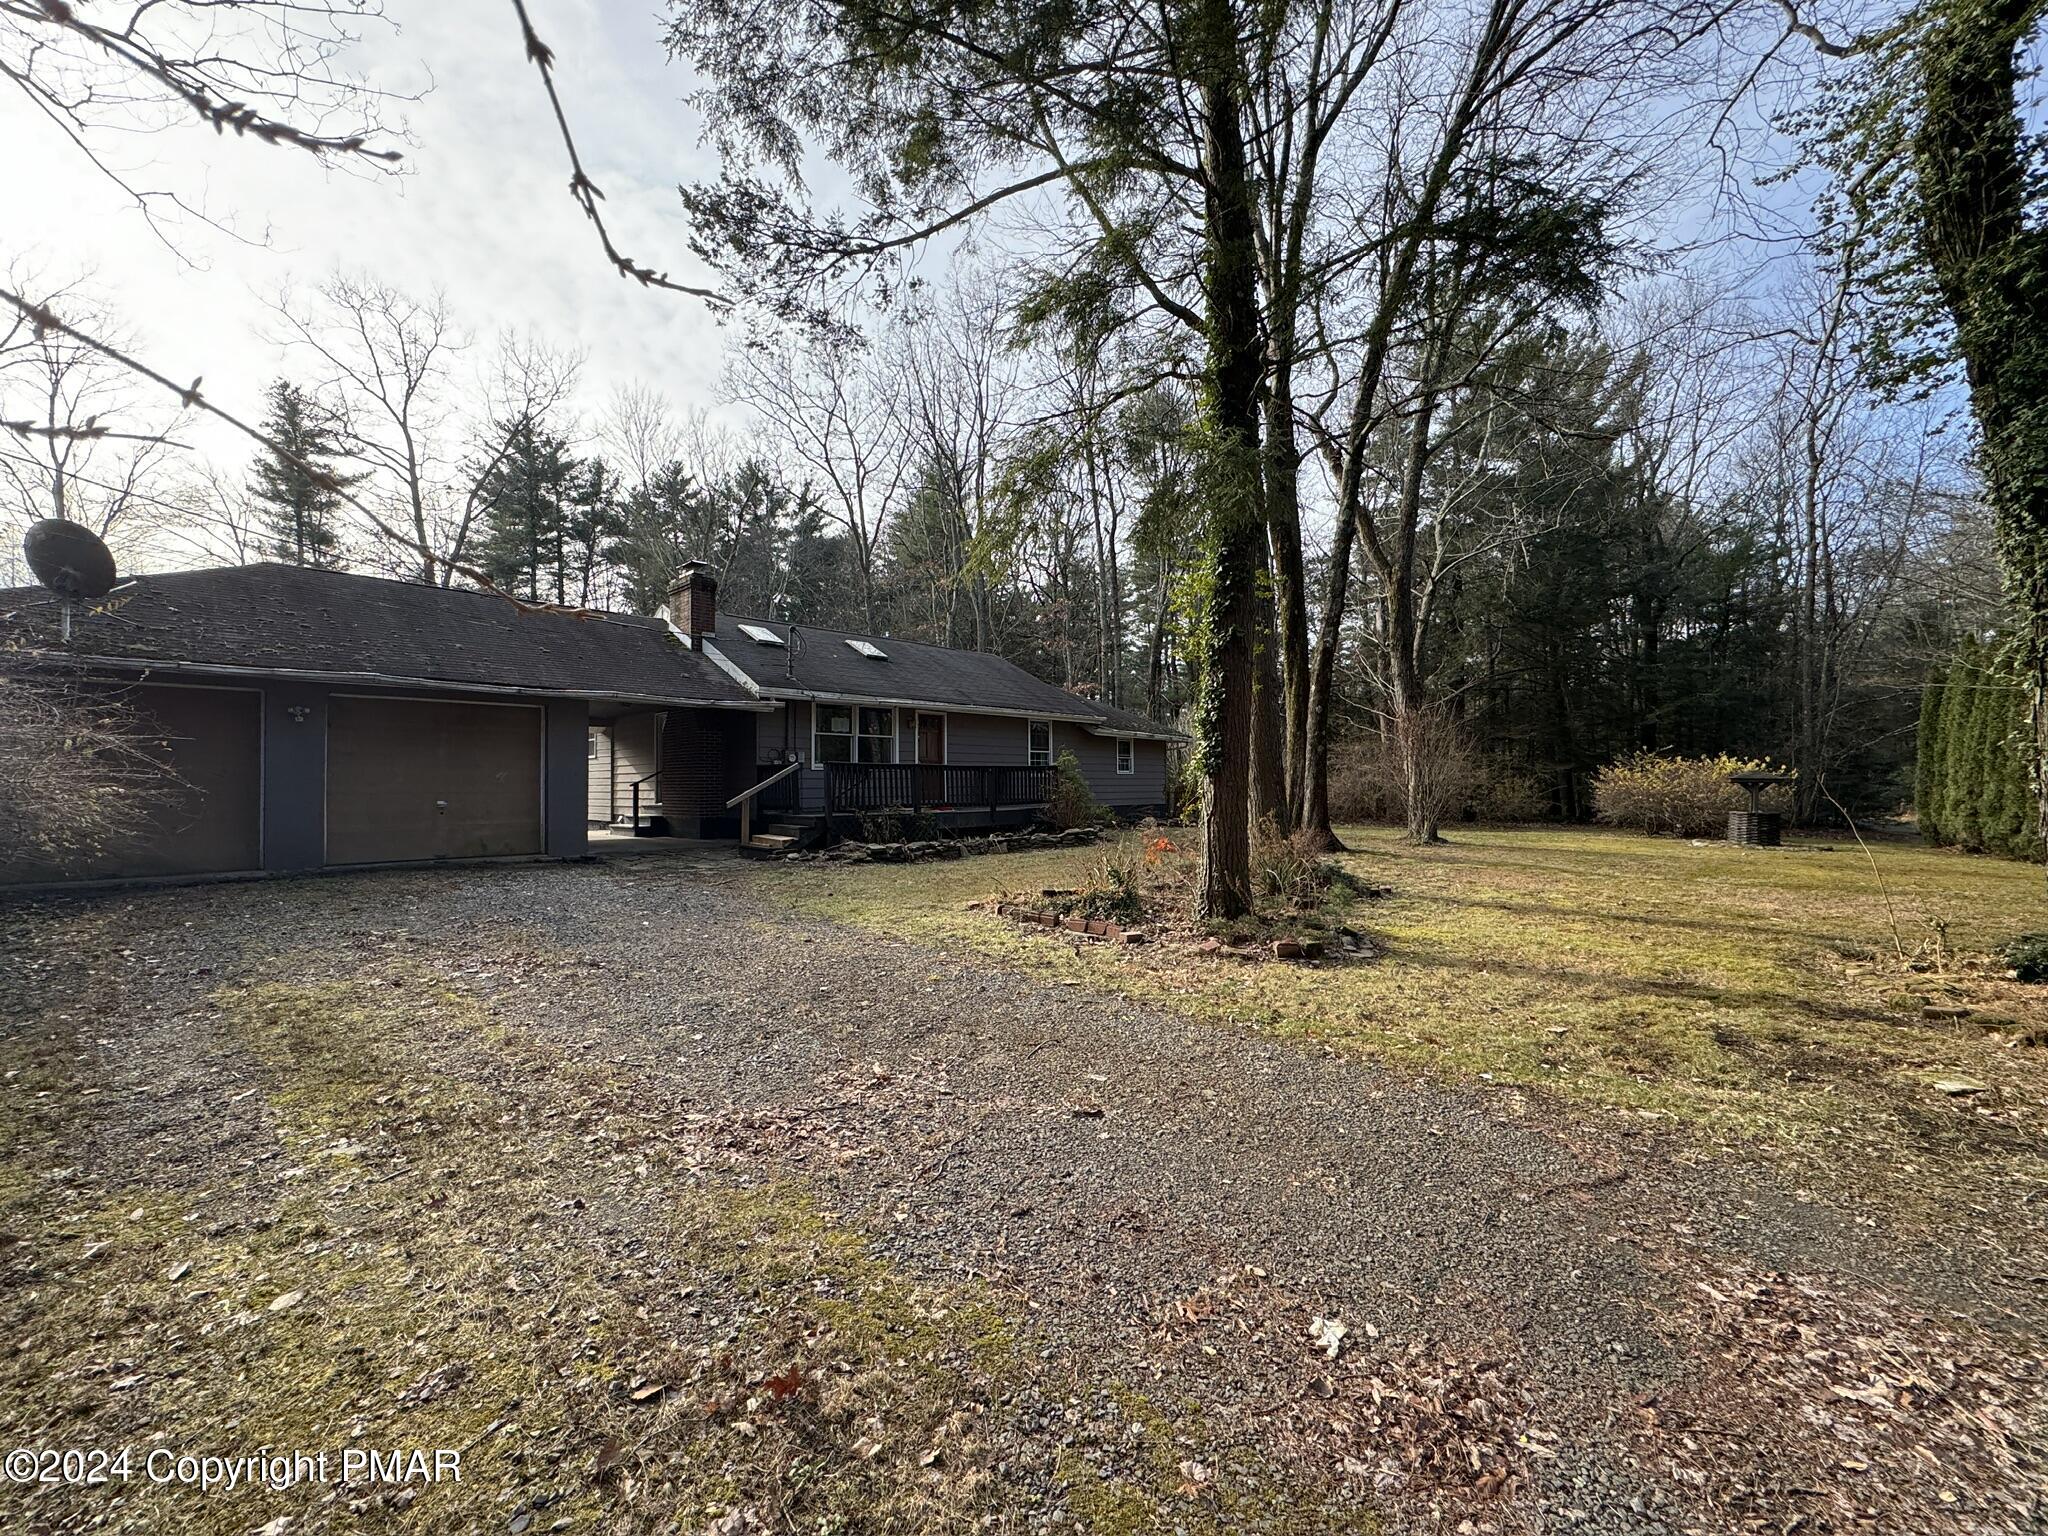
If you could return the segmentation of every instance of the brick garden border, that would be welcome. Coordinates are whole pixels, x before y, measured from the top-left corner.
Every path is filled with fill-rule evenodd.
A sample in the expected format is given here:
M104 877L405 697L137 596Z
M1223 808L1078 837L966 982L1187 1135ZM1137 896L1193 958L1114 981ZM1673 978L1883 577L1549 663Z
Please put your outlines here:
M1037 926L1117 943L1136 944L1149 942L1150 931L1139 927L1126 928L1108 920L1065 916L1047 909L1031 908L1018 903L1000 902L996 908L997 914L1025 926Z

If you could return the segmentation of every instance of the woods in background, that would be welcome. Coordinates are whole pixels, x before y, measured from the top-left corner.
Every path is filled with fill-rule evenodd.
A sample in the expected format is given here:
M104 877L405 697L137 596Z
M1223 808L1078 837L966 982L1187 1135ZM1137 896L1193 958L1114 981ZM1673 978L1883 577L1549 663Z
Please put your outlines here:
M95 480L70 455L97 443L78 381L111 364L38 323L0 349L0 388L34 399L9 462L24 505L101 506L103 532L155 529L228 557L342 558L427 582L479 581L531 602L650 608L682 558L710 560L733 608L1004 652L1063 685L1193 726L1208 913L1243 908L1250 829L1263 822L1329 846L1339 761L1378 761L1418 842L1472 803L1446 786L1484 782L1574 819L1598 764L1645 749L1772 756L1796 769L1801 820L1903 801L1924 676L1965 641L1993 643L2001 626L1980 499L2024 598L2020 647L2039 695L2037 412L1993 375L2032 366L2030 181L2013 127L2013 57L2032 15L1930 9L1931 34L1822 52L1878 60L1818 162L1844 190L1761 277L1745 270L1727 175L1730 133L1765 132L1757 82L1790 41L1825 42L1795 14L1676 0L1389 0L1250 8L1216 0L1000 8L700 0L667 9L669 52L696 70L718 172L682 190L696 245L722 290L682 288L607 251L625 276L717 303L736 321L725 414L679 418L633 381L584 381L581 357L521 330L482 350L446 300L349 273L275 304L286 369L255 479L157 480L167 467L137 450L120 480ZM1947 316L1994 474L1948 459L1939 414L1872 365ZM1968 208L1939 171L1959 143L1996 171ZM856 193L815 199L801 162L827 157ZM1979 224L2015 250L1976 251Z

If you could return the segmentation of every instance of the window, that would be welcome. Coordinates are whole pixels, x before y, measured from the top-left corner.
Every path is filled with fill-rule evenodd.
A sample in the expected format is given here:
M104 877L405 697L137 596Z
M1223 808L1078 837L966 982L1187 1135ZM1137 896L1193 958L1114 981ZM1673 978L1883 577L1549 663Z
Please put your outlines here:
M1134 738L1121 737L1116 739L1116 772L1120 775L1134 775Z
M1027 762L1029 766L1052 766L1051 725L1049 721L1032 720L1027 722Z
M739 631L760 645L780 647L785 644L784 640L772 630L762 625L742 622L738 625Z
M814 705L813 759L815 763L890 763L896 761L895 711L891 708L862 707L821 703Z
M895 762L896 753L895 711L891 708L860 707L859 712L859 745L858 760L862 762L879 763Z
M814 705L814 761L818 764L852 762L854 750L853 710L850 706L821 704Z
M845 644L859 654L873 659L886 659L886 652L879 647L868 641L860 639L847 639Z
M600 737L598 731L590 730L587 734L588 738L587 747L587 757L591 760L597 760L600 755Z

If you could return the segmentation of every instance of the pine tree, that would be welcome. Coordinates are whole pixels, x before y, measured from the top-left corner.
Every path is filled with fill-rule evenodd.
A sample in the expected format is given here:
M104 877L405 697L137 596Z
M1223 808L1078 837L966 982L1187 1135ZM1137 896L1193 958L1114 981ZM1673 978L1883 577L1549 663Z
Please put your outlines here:
M485 575L503 589L535 601L569 602L573 575L568 523L570 498L578 466L568 452L567 440L528 417L507 428L508 450L485 478L482 497L484 511L479 563Z
M336 519L345 503L345 492L364 476L339 474L334 464L342 455L334 420L315 400L288 379L279 378L268 391L269 407L262 427L272 443L253 465L249 492L262 509L268 537L262 552L289 563L331 570L341 564L341 553Z

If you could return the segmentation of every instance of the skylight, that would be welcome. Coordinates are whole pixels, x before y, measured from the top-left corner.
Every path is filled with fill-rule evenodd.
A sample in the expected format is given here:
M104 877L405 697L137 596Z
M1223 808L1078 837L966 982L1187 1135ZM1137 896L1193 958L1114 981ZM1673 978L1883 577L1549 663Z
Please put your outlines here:
M742 633L759 644L771 646L781 646L785 643L781 636L764 626L748 623L741 623L738 627Z
M886 653L879 647L866 640L856 639L847 639L845 643L859 654L872 658L881 659L886 659Z

